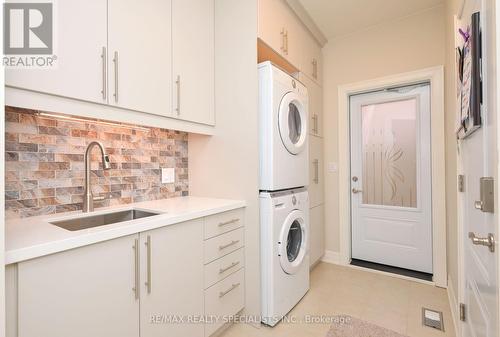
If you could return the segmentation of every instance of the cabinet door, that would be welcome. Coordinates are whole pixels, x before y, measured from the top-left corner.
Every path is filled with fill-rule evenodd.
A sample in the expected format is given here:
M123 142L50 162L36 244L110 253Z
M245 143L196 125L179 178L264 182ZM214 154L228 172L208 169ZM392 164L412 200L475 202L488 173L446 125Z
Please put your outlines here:
M19 337L38 337L42 336L59 337L137 337L139 333L139 303L134 294L136 264L134 246L138 236L133 235L55 254L19 263L18 268L18 327Z
M323 136L323 101L322 88L309 77L302 72L301 72L299 77L301 82L307 87L308 91L308 98L309 126L309 133L316 136L321 137Z
M181 119L205 124L214 125L215 121L214 61L214 0L172 0L172 31L173 53L173 83L174 87L173 100L173 112L175 116Z
M275 51L283 56L286 56L285 51L285 40L283 35L285 28L285 13L284 11L285 7L284 0L258 0L258 34L259 38Z
M171 116L172 74L172 66L171 47L172 43L171 28L171 0L108 0L108 36L109 40L108 73L110 93L109 98L109 103L115 106L133 110L166 116Z
M200 323L173 321L155 321L154 317L162 314L162 318L177 317L189 318L203 315L203 294L204 284L203 261L203 220L200 219L165 227L146 232L140 234L141 248L141 292L140 296L141 310L141 336L154 337L174 336L179 337L201 337L204 333L204 325Z
M107 45L107 0L66 0L55 3L54 20L54 53L57 57L56 67L45 69L6 69L6 85L30 90L93 102L106 103L107 99L105 83L105 57L102 59L103 50Z
M310 264L313 265L320 260L324 253L324 205L320 205L310 209Z
M310 156L310 180L309 185L310 207L314 207L319 205L324 202L324 186L323 175L324 171L323 164L323 139L313 136L309 136Z
M302 62L301 71L305 74L317 84L320 86L322 85L322 52L320 46L309 32L307 32L304 41L305 48L302 54L303 57Z

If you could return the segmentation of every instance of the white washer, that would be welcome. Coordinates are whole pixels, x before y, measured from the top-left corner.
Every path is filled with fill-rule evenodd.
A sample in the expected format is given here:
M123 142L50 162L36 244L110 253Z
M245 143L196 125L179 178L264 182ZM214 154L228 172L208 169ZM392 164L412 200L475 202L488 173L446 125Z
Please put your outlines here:
M300 82L267 61L258 65L259 71L260 151L260 191L273 191L308 186L308 139L307 135L308 127L308 96L306 87Z
M304 187L299 189L275 192L260 192L261 240L261 300L262 322L273 327L299 302L309 289L309 203L308 192Z

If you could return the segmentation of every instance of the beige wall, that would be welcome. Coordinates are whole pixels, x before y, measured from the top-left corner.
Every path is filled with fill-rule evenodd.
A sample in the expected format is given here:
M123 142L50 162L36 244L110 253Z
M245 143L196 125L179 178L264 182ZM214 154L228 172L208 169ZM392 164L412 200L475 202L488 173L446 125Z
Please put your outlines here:
M189 185L191 195L238 199L247 201L245 238L246 298L246 310L249 314L260 315L260 240L258 198L258 166L259 162L258 151L258 88L257 65L257 1L237 0L216 0L216 66L215 90L216 94L216 118L217 122L215 135L210 137L189 134Z
M325 152L325 162L328 168L330 163L338 163L337 119L338 115L338 86L439 65L446 65L445 48L446 35L445 30L445 6L443 5L398 20L387 22L371 28L331 40L323 47L323 54L325 66L324 73ZM326 187L325 192L326 250L339 252L338 187L338 173L325 170ZM448 211L447 222L450 227L456 227L456 192L455 183L456 171L455 144L452 132L454 125L454 115L449 113L446 108L446 125L447 175L446 179L447 205Z

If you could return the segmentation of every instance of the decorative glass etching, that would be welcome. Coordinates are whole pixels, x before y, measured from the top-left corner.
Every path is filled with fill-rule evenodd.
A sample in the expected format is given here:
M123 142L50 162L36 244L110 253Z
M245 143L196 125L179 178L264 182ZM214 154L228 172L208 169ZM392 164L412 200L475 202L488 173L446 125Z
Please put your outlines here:
M409 207L417 208L417 138L417 99L413 98L405 100L366 105L361 107L362 119L363 186L363 204Z

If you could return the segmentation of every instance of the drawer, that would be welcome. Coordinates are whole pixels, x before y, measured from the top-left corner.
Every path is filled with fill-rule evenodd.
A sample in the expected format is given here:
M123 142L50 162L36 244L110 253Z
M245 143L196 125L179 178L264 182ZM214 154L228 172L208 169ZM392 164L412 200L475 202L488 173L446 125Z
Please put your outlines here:
M205 266L204 274L205 276L205 288L207 288L235 272L244 267L244 248L240 248L240 249L212 262Z
M205 336L209 336L224 324L225 324L224 317L236 314L244 308L244 269L240 269L239 271L231 275L220 282L205 290L205 315L208 317L219 317L219 320L209 321L207 320L205 327Z
M244 228L240 228L221 235L208 240L204 241L204 259L205 265L240 248L244 246Z
M206 217L205 219L204 232L204 238L207 239L211 238L230 231L242 227L244 224L244 208L234 210Z

